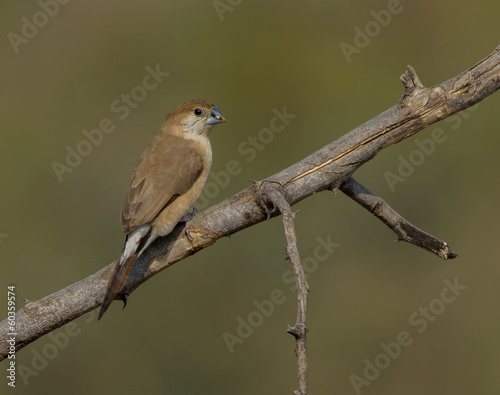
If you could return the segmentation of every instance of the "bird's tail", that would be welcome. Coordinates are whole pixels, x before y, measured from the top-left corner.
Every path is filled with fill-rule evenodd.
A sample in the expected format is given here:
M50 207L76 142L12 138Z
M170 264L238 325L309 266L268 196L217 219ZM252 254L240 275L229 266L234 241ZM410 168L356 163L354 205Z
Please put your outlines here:
M99 321L112 302L121 290L136 260L144 249L144 243L148 238L150 231L150 226L143 226L128 235L120 258L116 263L108 282L105 294L98 318Z

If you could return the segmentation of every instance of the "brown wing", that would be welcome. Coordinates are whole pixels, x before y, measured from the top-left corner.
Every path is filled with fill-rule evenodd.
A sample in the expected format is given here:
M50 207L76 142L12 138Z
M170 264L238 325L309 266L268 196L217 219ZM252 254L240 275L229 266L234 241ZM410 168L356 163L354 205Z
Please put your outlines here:
M143 154L134 172L123 203L121 219L124 231L127 235L136 228L153 220L163 208L174 200L178 196L188 191L202 172L204 167L203 158L195 148L192 141L165 134L159 133Z

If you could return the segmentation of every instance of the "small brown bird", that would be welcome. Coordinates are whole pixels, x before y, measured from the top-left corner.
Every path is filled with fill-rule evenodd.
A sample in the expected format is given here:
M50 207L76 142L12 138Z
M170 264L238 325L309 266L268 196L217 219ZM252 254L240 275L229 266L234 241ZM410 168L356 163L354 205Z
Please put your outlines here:
M225 121L219 109L212 104L199 100L183 103L169 113L159 132L142 155L134 172L122 206L121 220L126 239L124 248L109 280L99 315L100 319L123 286L136 260L157 237L168 235L180 221L187 221L191 216L190 212L205 186L211 165L212 153L208 135L214 125Z

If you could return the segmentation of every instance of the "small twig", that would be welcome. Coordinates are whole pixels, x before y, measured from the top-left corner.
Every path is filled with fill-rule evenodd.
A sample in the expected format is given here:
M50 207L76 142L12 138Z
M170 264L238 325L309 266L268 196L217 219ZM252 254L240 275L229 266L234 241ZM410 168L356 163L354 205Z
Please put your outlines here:
M295 214L292 211L290 205L283 194L279 185L275 183L267 182L263 182L258 189L256 195L256 201L267 213L269 218L272 212L276 210L281 212L286 240L286 249L287 255L292 264L295 276L297 288L297 315L296 324L288 328L287 332L293 335L296 340L296 351L298 367L298 373L299 389L293 392L296 395L308 395L307 366L307 327L306 323L307 319L307 296L309 289L301 262L298 249L294 223Z
M373 214L383 222L398 235L398 239L405 241L420 247L437 255L444 260L456 258L458 254L454 252L448 247L447 243L425 232L411 224L401 216L382 199L371 192L358 182L351 177L342 184L339 189Z

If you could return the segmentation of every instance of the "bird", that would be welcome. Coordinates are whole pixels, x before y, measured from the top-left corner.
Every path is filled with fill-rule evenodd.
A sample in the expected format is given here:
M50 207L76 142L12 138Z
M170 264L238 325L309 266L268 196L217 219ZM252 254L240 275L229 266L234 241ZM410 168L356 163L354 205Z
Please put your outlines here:
M156 238L168 235L178 223L187 221L196 213L193 208L203 189L207 180L212 160L212 151L208 134L214 125L226 122L221 112L215 105L202 100L192 100L181 104L169 113L159 132L142 155L134 171L122 205L121 222L126 238L122 252L108 281L98 319L100 319L121 290L135 262Z

